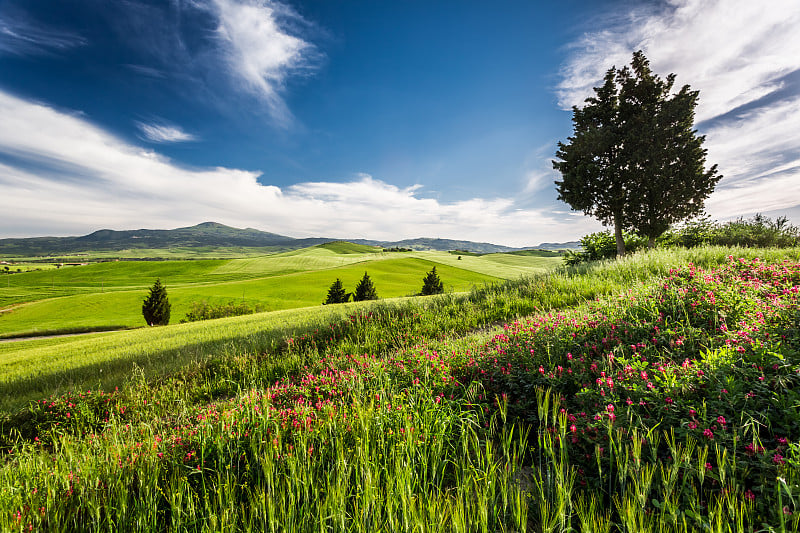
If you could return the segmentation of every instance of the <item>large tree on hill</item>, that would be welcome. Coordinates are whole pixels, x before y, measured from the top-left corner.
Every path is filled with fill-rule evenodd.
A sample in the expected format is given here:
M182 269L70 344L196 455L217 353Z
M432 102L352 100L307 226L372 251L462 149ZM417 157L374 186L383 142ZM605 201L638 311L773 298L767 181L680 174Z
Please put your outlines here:
M618 255L626 253L622 230L633 230L649 238L650 244L673 223L701 213L704 201L721 177L715 164L708 171L704 170L706 152L701 146L705 139L693 129L694 113L699 93L684 86L678 93L670 95L676 75L670 73L664 81L653 73L644 54L640 51L634 53L630 68L617 69L613 67L607 71L602 86L594 88L595 96L588 98L583 108L573 107L573 136L565 143L559 143L553 167L561 173L563 180L555 182L561 200L608 225L614 226Z
M161 283L159 278L151 288L148 297L143 301L142 310L143 316L147 324L152 326L163 325L168 325L170 318L171 305L168 299L166 289Z
M373 283L367 273L367 271L357 285L354 294L354 301L377 300L378 296Z

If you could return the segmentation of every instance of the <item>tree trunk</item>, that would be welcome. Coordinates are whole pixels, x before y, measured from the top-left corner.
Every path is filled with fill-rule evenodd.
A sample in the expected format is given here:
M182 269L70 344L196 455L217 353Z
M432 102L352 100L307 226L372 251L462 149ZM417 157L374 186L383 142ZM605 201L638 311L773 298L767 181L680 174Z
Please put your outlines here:
M618 213L614 215L614 221L615 235L617 247L617 256L620 257L624 256L626 251L623 237L622 232L621 214Z
M649 235L648 246L649 249L653 249L655 246L655 237Z

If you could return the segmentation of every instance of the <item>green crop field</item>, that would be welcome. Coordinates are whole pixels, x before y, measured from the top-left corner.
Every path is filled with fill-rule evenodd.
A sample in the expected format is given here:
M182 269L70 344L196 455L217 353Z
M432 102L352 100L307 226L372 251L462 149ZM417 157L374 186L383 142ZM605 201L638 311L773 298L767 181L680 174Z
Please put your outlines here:
M155 279L159 277L167 287L172 308L172 323L183 319L193 302L224 303L240 300L269 311L321 304L331 283L339 277L351 292L364 272L368 272L376 285L380 297L387 298L412 295L420 291L422 276L436 264L447 291L464 291L475 285L541 272L560 263L558 258L526 257L498 254L461 258L442 252L384 253L373 247L341 242L335 242L300 250L272 255L234 259L161 261L114 261L9 275L6 286L0 286L0 337L104 329L140 327L144 325L141 315L141 302Z

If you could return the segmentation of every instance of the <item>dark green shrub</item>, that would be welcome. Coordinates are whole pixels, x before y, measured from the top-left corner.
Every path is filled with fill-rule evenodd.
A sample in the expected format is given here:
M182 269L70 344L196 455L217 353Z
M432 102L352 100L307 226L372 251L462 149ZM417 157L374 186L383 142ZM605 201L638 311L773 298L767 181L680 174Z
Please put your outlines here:
M165 287L161 283L158 278L150 290L148 297L143 301L142 312L145 320L147 324L152 326L161 325L168 325L170 318L171 305L168 300Z
M363 277L356 286L354 297L353 296L354 301L377 300L378 296L375 287L366 271Z
M725 246L760 247L790 247L800 245L800 229L788 223L787 217L779 217L774 221L763 215L757 214L750 219L739 218L716 227L711 236L710 243Z
M718 225L707 216L690 221L678 227L670 229L657 239L658 246L671 247L679 246L689 248L711 243L713 238L714 232L718 230Z
M190 309L185 318L181 320L181 323L245 315L263 311L264 307L258 304L252 307L245 302L236 302L234 301L222 304L212 305L205 301L201 302L192 302Z
M578 252L567 251L564 256L564 260L567 265L575 265L583 262L614 258L617 254L617 249L615 237L609 230L592 233L581 238L582 251ZM634 252L647 246L647 239L630 232L623 232L623 238L625 242L625 247L627 252Z
M323 305L341 303L347 302L350 298L351 294L347 294L340 279L337 278L335 282L330 286L326 299L323 303Z
M421 295L430 295L443 293L443 283L436 272L436 267L434 266L431 271L428 272L423 280L423 285Z

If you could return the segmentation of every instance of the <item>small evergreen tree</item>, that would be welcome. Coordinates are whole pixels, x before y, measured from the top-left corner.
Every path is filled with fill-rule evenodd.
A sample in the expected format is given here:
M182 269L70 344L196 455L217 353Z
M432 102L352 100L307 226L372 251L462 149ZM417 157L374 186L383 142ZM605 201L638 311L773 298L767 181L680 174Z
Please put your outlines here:
M423 280L423 285L421 293L423 295L430 295L443 293L443 284L436 272L436 267L434 266L430 272L428 272Z
M162 284L158 278L151 288L148 296L143 302L142 309L142 313L147 324L152 326L161 325L168 325L170 318L170 313L171 305L168 300L166 288Z
M346 293L341 281L338 277L335 282L330 286L326 300L323 303L323 305L330 304L342 303L347 302L349 298L349 294Z
M356 286L354 297L354 301L377 300L378 296L375 288L366 271L363 277Z

